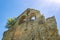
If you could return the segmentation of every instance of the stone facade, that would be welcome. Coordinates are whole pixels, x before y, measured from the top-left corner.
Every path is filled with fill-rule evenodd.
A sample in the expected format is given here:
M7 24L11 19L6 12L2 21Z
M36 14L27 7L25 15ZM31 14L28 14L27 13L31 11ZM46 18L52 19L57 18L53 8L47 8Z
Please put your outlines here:
M54 16L52 17L48 17L50 18L45 19L44 15L41 15L40 11L33 9L28 8L28 9L24 11L21 15L18 16L16 21L14 25L13 27L12 25L12 28L7 30L7 31L4 32L2 40L60 40L60 36L59 36L57 28L57 24Z

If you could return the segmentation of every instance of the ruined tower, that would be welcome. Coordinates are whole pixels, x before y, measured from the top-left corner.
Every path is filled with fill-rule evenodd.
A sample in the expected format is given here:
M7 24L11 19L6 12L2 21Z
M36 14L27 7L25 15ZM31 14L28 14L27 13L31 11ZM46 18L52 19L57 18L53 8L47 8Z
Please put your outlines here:
M11 28L4 32L2 40L60 40L60 36L58 35L57 24L54 16L52 17L50 17L46 19L44 16L44 15L41 14L40 11L33 9L28 8L28 9L23 12L22 14L17 17L17 19L12 27L13 28Z

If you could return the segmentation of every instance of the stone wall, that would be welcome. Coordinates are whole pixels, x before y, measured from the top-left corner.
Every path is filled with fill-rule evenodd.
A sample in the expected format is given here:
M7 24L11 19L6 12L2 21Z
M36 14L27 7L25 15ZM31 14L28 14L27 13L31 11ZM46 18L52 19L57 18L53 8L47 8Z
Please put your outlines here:
M14 26L10 29L8 29L8 30L4 32L2 40L60 40L60 37L58 33L57 24L54 16L52 17L50 17L46 19L45 18L43 15L42 16L38 10L31 9L27 9L27 10L23 12L23 14L18 17L16 22ZM31 16L32 17L35 16L37 18L33 20L31 20ZM28 14L29 14L29 15L28 16Z

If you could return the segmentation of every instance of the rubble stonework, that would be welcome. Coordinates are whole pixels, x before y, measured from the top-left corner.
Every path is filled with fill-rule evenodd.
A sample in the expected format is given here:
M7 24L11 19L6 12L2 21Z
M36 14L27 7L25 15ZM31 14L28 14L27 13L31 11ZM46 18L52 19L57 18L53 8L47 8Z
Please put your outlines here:
M57 24L54 16L52 17L50 17L46 19L44 16L44 15L41 14L40 11L33 9L28 8L28 9L24 11L21 15L18 16L16 21L14 25L12 26L13 27L4 32L2 40L60 40L60 36L59 36L57 28Z

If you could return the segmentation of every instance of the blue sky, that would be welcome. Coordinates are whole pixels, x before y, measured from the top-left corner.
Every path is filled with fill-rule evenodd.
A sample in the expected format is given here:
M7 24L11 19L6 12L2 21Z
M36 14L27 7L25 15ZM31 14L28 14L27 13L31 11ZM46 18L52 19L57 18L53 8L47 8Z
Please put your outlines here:
M48 17L55 16L56 17L57 25L59 27L57 27L60 35L60 22L59 24L60 20L60 0L0 0L0 40L2 39L3 33L3 32L8 29L5 28L6 22L7 24L7 19L13 17L15 17L16 15L16 17L22 13L22 12L28 8L31 8L39 10L41 13L42 15L43 13L46 18Z

